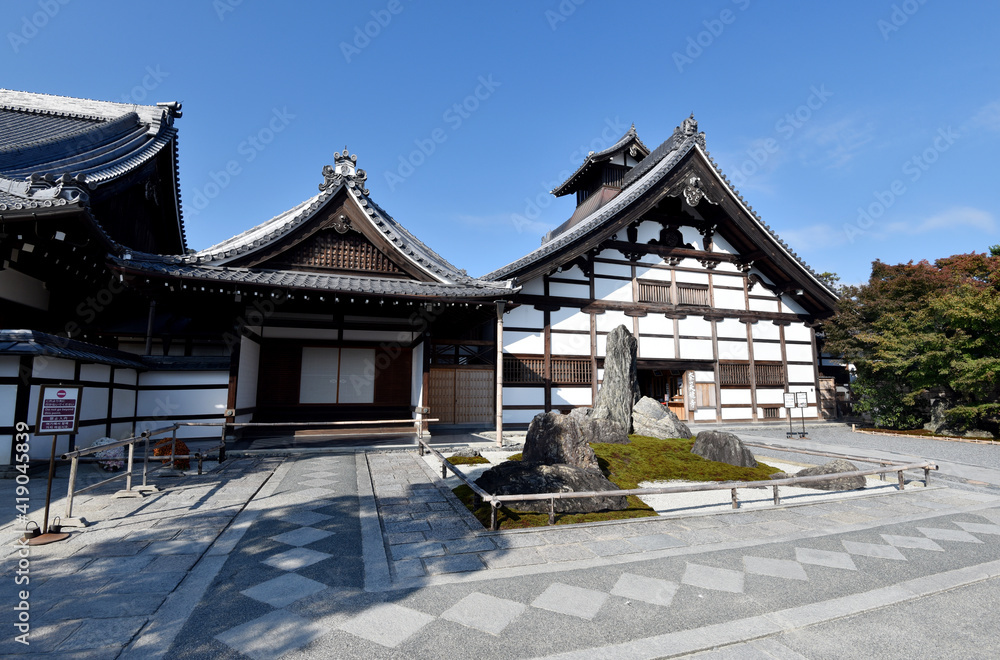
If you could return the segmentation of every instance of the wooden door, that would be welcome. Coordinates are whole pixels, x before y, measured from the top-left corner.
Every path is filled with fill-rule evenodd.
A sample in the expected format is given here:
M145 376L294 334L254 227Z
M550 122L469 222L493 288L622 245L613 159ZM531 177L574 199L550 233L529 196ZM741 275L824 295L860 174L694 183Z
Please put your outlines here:
M430 418L437 419L439 424L452 424L491 423L495 414L494 371L485 369L439 368L433 366L430 371L430 389L429 396Z

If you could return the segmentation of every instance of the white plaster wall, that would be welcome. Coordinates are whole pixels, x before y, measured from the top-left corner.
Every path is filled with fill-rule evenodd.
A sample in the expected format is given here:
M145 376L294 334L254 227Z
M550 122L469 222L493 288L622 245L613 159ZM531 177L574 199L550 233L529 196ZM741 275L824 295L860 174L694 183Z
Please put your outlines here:
M595 339L596 339L596 357L602 357L606 356L606 351L607 335L598 334Z
M746 331L746 324L742 323L735 319L728 318L716 323L717 336L720 338L728 337L729 338L738 338L745 341L747 336Z
M18 375L19 363L19 357L15 356L0 356L0 377L10 377Z
M771 339L776 340L780 339L780 328L769 321L759 321L750 325L753 339Z
M783 404L784 389L765 388L767 389L758 388L756 392L757 404Z
M96 440L105 436L105 427L102 423L98 425L90 426L85 427L81 426L75 438L75 447L79 449L91 446ZM136 453L136 462L141 461L141 449L142 445L138 445Z
M29 421L27 420L14 420L17 387L16 383L7 385L0 385L0 426L13 426L16 421ZM1 453L0 456L7 456Z
M733 287L742 290L743 284L743 277L740 275L729 275L718 272L714 273L712 278L714 286L721 287Z
M686 283L709 284L709 278L707 273L701 272L692 272L679 270L675 272L675 277L678 282ZM701 265L695 262L698 268L701 268Z
M544 412L544 408L538 408L540 409L528 410L504 410L504 424L529 424L535 415Z
M668 282L671 280L671 272L672 271L660 268L637 268L637 279Z
M676 359L674 342L672 338L660 338L641 336L639 337L638 356L645 359Z
M813 367L810 365L788 365L788 377L790 383L812 383L815 379L815 375Z
M658 239L663 226L658 222L650 221L648 220L641 223L637 229L637 242L643 244L650 242L651 240Z
M411 362L411 406L420 406L423 399L423 372L424 350L425 342L422 342L413 348Z
M595 299L624 302L633 302L631 281L613 280L600 278L595 278Z
M792 385L787 389L791 392L805 392L807 395L807 402L810 404L816 404L816 391L814 386L798 385Z
M584 313L577 308L567 307L563 307L556 311L550 312L550 323L553 330L569 330L590 331L590 313Z
M228 373L223 371L159 371L157 372L143 372L139 377L139 385L143 387L156 387L161 386L172 387L180 385L224 385L228 387Z
M135 385L137 382L137 372L133 369L116 369L114 372L114 382L117 383L129 385Z
M160 418L166 423L175 421L180 418L198 415L214 415L220 418L224 415L227 398L227 388L184 390L146 390L138 392L137 416L142 417L152 416Z
M790 344L786 342L786 357L789 362L812 362L814 358L813 355L812 346L804 344Z
M639 333L644 334L673 335L673 321L660 315L652 314L638 319Z
M742 408L723 408L721 411L721 416L723 420L744 419L752 419L752 407Z
M552 275L554 277L581 281L589 284L589 276L588 278L576 264L567 270L560 271Z
M131 437L133 434L132 424L128 422L121 422L112 424L110 437L118 439L125 439ZM155 428L162 425L151 424L148 428ZM146 428L141 429L137 428L135 432L139 433Z
M702 408L694 411L694 421L714 421L716 418L716 412L714 408Z
M594 271L595 275L610 275L630 278L632 272L630 266L619 264L612 264L601 262L594 262Z
M630 317L627 317L623 311L610 310L600 314L595 315L595 327L598 332L609 332L620 325L625 325L631 332L632 326L632 321Z
M104 388L88 387L84 387L80 405L80 421L88 420L106 419L108 407L108 390Z
M703 383L710 383L714 382L714 371L695 371L696 382Z
M811 330L803 324L794 322L790 325L785 327L785 337L786 341L798 341L811 342Z
M29 457L33 460L45 460L47 463L52 449L53 436L48 435L38 436L32 434L30 438L29 453ZM69 435L57 435L56 444L56 453L57 457L61 454L69 451ZM40 475L33 478L32 483L36 483L40 496L44 502L45 477Z
M552 401L553 405L561 405L588 406L592 405L592 391L590 387L560 387L552 389Z
M553 297L559 297L580 298L589 299L590 295L590 289L589 284L570 284L550 281L549 286L549 295Z
M75 361L60 358L40 357L35 357L33 361L32 375L37 378L56 379L73 380L75 376Z
M235 407L240 408L247 408L256 406L259 371L260 346L253 340L245 336L241 339Z
M521 306L511 310L504 315L504 322L505 326L532 328L540 330L544 328L544 313L536 309L530 305L521 305Z
M782 311L800 314L807 314L806 310L794 299L792 295L787 295L782 297L781 301L784 308Z
M719 360L747 361L749 358L747 342L742 341L719 340L718 344L719 356Z
M764 343L755 341L753 347L755 361L781 361L781 349L779 343Z
M725 239L716 233L713 238L714 251L729 254L736 254L735 248Z
M503 387L503 402L505 406L535 405L543 407L545 399L543 387ZM507 421L506 417L507 413L505 411L505 421Z
M710 322L701 317L691 316L678 320L678 331L680 336L694 336L711 338L712 333L712 328Z
M721 289L715 288L713 292L715 308L725 309L746 310L746 301L743 292L727 289Z
M687 226L682 226L678 228L682 235L682 239L685 244L690 243L694 245L696 249L703 249L702 239L704 239L695 227Z
M553 332L550 335L552 355L590 356L590 335L572 335Z
M713 359L712 340L680 339L680 359Z
M725 405L738 404L752 404L751 391L748 389L741 389L721 388L720 393L721 403Z
M537 333L533 333L510 331L504 331L504 352L522 354L544 354L544 340L541 332Z
M749 310L756 311L779 312L777 300L764 300L750 297L749 302Z
M544 280L540 277L538 277L522 284L522 292L526 294L540 295L544 295Z
M110 381L110 368L108 365L90 364L82 364L80 370L80 377L81 381L93 381L106 383Z

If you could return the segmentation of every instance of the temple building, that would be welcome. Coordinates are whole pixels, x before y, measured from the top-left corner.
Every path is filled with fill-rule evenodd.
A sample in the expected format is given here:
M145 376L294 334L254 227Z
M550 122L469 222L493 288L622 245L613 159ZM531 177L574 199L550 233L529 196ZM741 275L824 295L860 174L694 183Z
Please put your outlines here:
M59 440L60 451L170 422L332 422L413 419L426 412L442 426L523 428L537 412L591 405L601 379L605 336L622 323L638 337L640 387L689 421L779 420L784 392L807 392L806 418L819 416L815 325L834 310L835 294L757 217L711 161L693 117L685 120L663 144L651 151L631 128L613 147L590 155L554 195L576 194L577 209L537 250L482 278L471 277L435 252L374 202L356 158L345 149L302 186L301 204L215 246L194 252L186 245L177 167L177 103L142 106L0 90L0 472L13 461L13 432L18 423L34 424L41 385L77 386L82 392L79 429ZM186 427L185 438L208 437L210 427ZM43 458L40 444L31 457Z
M576 194L577 207L570 219L544 237L541 247L484 277L498 282L513 278L519 287L518 306L506 313L503 340L503 418L507 425L526 425L538 412L592 405L601 381L607 333L624 324L638 340L638 371L641 393L663 401L682 419L693 422L759 421L785 418L784 393L803 392L809 405L793 417L818 418L820 379L815 329L820 320L832 314L837 296L754 213L710 157L693 115L652 152L631 128L614 146L588 155L578 169L552 193L557 196Z

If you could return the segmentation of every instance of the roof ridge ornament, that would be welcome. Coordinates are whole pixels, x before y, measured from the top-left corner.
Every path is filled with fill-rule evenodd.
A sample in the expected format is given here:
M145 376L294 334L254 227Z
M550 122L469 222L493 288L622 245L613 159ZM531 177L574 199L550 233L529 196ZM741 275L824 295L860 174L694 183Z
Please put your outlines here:
M357 154L350 154L346 146L343 151L334 153L334 166L327 165L323 167L322 172L324 180L318 187L321 192L333 189L343 181L353 182L360 186L362 194L367 195L369 191L363 186L368 174L362 169L356 167L357 159Z
M683 121L678 129L684 137L690 137L696 135L698 132L698 123L694 116L693 111L688 118Z

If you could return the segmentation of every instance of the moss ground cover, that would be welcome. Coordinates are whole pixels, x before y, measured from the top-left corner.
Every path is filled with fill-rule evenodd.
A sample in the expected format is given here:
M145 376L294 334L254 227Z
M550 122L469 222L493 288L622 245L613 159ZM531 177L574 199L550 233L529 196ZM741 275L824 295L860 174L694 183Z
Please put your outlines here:
M769 475L780 470L759 462L758 468L742 468L706 460L690 452L694 439L658 439L631 435L631 444L592 444L602 471L608 479L623 489L639 488L638 484L643 481L677 480L698 481L746 481L769 480ZM629 496L626 510L579 514L556 514L556 524L567 524L627 519L657 515L654 510L634 496ZM499 514L500 529L524 528L548 525L548 514L524 512L502 507ZM462 485L453 490L456 495L484 526L489 526L490 507L486 502L474 508L474 495L467 486ZM519 460L521 455L516 455L508 460Z
M455 465L468 465L489 463L489 460L481 456L471 457L453 456L446 459L449 463Z

